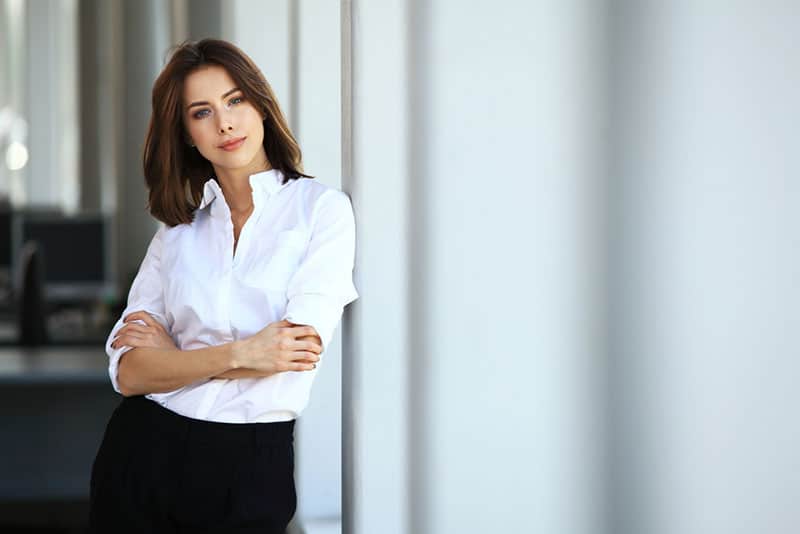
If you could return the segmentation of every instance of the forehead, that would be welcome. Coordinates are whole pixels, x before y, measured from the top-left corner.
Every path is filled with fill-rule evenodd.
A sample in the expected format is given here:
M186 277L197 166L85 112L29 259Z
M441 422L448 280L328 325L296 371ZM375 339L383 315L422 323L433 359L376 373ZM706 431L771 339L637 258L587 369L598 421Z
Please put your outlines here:
M184 104L188 104L195 101L212 101L221 98L222 94L235 87L235 82L224 68L216 65L210 65L199 68L188 75L184 81L183 96Z

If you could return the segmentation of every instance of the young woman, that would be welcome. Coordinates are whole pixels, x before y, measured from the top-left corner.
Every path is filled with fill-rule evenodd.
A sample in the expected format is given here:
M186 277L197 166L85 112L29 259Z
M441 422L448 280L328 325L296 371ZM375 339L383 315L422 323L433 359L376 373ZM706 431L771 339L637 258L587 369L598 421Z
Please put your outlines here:
M110 333L106 346L111 384L124 397L109 421L91 472L89 531L98 533L225 532L283 533L296 509L293 437L294 422L306 405L314 377L346 305L359 297L352 280L355 246L354 218L349 196L302 173L300 151L266 79L252 61L234 45L220 40L207 39L178 45L153 86L153 109L144 149L144 172L149 192L149 212L160 221L129 292L126 309Z

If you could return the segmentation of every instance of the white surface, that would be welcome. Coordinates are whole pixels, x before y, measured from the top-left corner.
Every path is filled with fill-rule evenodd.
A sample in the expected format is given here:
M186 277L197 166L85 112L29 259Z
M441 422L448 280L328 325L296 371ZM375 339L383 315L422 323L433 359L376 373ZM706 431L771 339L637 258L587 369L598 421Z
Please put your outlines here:
M798 419L800 362L800 283L800 151L800 65L797 54L800 7L796 2L705 2L678 0L669 2L620 1L617 6L618 97L618 244L617 283L620 305L613 353L620 373L613 384L620 442L615 463L616 498L614 534L687 534L800 533L800 469L800 423Z
M25 203L33 205L57 206L69 212L77 210L79 202L78 165L78 135L79 121L77 61L78 53L76 40L78 5L77 0L45 0L38 2L25 2L27 24L25 30L27 81L25 88L25 106L23 111L28 124L28 145L30 160L22 173L25 178Z
M581 1L499 2L476 7L454 0L431 1L353 2L354 204L361 238L355 275L363 297L353 309L355 358L345 393L352 400L344 435L352 434L352 463L343 475L353 477L343 516L346 533L468 534L489 532L595 534L603 523L603 312L603 135L602 4Z
M321 518L317 519L304 520L302 526L305 534L341 534L342 530L341 520L338 518L329 519Z
M411 265L409 227L410 215L408 189L411 178L408 157L409 130L407 52L408 46L407 3L403 1L365 2L353 2L353 177L343 177L346 186L350 180L357 225L357 255L355 277L361 296L350 309L350 345L353 349L343 368L343 530L349 534L418 534L409 525L408 488L409 467L408 424L410 337L418 333L409 331L408 278Z

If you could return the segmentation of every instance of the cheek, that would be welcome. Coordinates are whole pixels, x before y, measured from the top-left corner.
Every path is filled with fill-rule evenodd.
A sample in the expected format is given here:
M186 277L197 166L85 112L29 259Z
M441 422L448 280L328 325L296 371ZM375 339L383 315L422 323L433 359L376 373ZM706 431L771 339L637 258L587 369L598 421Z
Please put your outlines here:
M247 124L250 137L255 140L259 143L263 140L264 133L264 129L263 124L259 116L256 113L255 116L249 116Z
M206 119L207 120L194 120L187 130L190 136L194 141L196 145L201 146L207 145L214 136L213 126L212 122Z
M260 116L255 108L251 106L240 108L238 118L239 121L242 125L246 125L249 130L254 134L260 125L263 131L263 125Z

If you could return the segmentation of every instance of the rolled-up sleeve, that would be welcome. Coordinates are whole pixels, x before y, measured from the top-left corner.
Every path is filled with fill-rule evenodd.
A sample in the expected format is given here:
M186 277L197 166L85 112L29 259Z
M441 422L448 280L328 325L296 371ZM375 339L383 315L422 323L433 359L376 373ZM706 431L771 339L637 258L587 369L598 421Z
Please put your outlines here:
M109 365L108 369L111 382L115 391L121 393L118 381L118 367L122 355L134 347L123 345L113 349L111 345L117 337L118 331L126 324L122 320L130 313L141 310L146 311L157 320L169 331L166 320L160 267L163 236L166 226L162 223L154 235L147 249L145 256L133 281L128 295L126 307L110 333L105 345L106 352L109 357ZM144 325L143 321L137 319L134 322Z
M321 338L324 353L328 347L340 320L345 306L360 297L353 283L353 274L355 258L355 220L350 198L342 191L331 189L318 199L314 209L311 238L306 254L289 282L287 290L288 307L282 318L296 324L313 326Z

